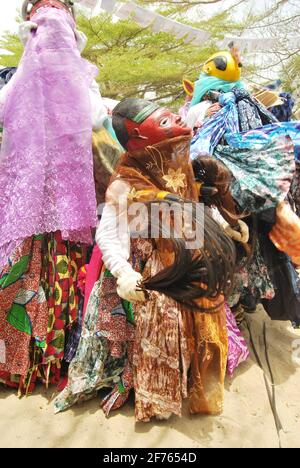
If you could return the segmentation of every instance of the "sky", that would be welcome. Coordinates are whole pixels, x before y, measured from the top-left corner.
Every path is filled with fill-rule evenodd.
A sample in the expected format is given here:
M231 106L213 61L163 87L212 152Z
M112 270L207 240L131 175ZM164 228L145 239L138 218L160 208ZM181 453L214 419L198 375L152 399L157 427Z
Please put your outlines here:
M5 3L5 7L1 10L0 19L0 37L5 31L16 32L18 28L18 26L16 19L18 15L17 9L21 9L24 0L0 0L1 3ZM236 19L240 18L251 9L253 13L257 13L273 4L277 0L247 0L247 3L235 9L234 14ZM229 5L236 3L237 0L222 0L222 3L211 4L201 8L201 14L209 16L213 14L223 6L228 8ZM299 6L300 0L289 0L289 6L284 7L285 14L290 13L295 9L299 10ZM100 12L100 8L99 6L95 8L94 13ZM100 5L102 1L98 0L98 5ZM250 35L256 32L252 31Z
M18 28L17 18L18 14L17 9L21 10L23 0L0 0L1 4L5 3L5 7L1 10L0 19L0 36L6 31L13 32L17 32ZM235 9L234 14L235 19L239 19L251 9L253 13L258 13L274 4L275 0L247 0L243 5ZM228 8L231 4L235 4L238 0L222 0L222 3L210 4L205 7L201 6L199 13L208 17L220 10L220 8ZM295 11L299 12L299 6L300 0L289 0L288 6L284 7L284 13L289 14ZM276 79L280 70L280 66L276 67L271 67L263 73L266 79ZM259 67L264 61L264 54L259 53L252 57L248 56L248 59L253 63ZM100 12L100 0L98 0L98 7L95 8L94 13L96 14ZM256 33L252 30L250 36ZM91 14L89 10L87 14ZM4 52L1 48L0 52Z
M17 29L16 17L17 15L17 8L21 9L22 3L23 5L23 0L1 0L1 4L5 2L5 7L1 10L0 21L0 37L6 29L14 33ZM253 0L253 4L257 6L267 4L273 0L261 0L258 2ZM210 5L208 6L210 13L220 8L220 4L216 5ZM228 4L231 0L224 0L224 3Z
M9 30L11 32L12 32L16 31L17 27L16 20L15 22L17 8L21 8L22 4L22 0L2 0L1 3L5 3L5 7L2 7L1 11L0 20L0 36L5 30Z

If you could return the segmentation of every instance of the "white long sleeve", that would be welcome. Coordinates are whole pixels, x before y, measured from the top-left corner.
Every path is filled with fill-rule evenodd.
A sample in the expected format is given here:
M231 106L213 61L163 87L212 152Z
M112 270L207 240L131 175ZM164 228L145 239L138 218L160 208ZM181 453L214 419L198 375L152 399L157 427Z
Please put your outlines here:
M130 254L130 237L127 222L127 197L131 187L122 182L115 181L108 189L107 195L108 201L105 205L100 223L96 232L96 241L102 252L104 263L114 277L118 278L125 269L132 269L128 261Z
M91 105L92 120L93 130L98 130L102 127L104 122L108 115L107 109L104 105L99 88L97 83L94 79L89 89L89 94Z
M197 123L202 123L204 122L206 113L209 108L212 104L212 102L210 101L202 101L202 102L190 108L186 118L185 122L188 127L193 128L195 127Z

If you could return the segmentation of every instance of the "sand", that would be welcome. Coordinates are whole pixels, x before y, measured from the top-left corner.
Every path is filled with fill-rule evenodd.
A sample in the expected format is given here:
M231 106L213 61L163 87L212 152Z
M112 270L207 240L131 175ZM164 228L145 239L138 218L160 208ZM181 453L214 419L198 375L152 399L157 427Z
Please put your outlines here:
M125 407L106 420L99 405L98 399L76 406L64 413L54 415L51 399L52 391L38 388L32 396L19 400L13 391L0 387L0 448L7 448L57 448L139 448L277 448L281 446L285 448L300 448L300 332L295 330L286 322L271 322L263 310L259 309L254 315L247 316L252 332L253 340L269 381L269 375L266 364L263 334L263 325L266 324L270 363L274 376L277 411L282 427L281 431L277 430L264 379L264 373L258 365L252 351L250 359L237 370L233 379L228 379L226 383L225 408L223 413L220 417L189 416L185 408L181 419L173 416L169 421L135 424L133 402L128 402ZM249 339L247 328L243 328L244 334ZM299 348L293 352L293 346Z

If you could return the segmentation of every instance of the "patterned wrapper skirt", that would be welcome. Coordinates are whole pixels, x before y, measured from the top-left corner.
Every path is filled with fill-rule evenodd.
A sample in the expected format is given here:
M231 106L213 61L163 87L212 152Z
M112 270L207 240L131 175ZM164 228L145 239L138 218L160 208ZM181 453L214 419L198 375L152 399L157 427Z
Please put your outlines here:
M294 203L296 212L299 217L300 217L300 163L296 163L296 171L292 184L291 188L291 192L290 192Z

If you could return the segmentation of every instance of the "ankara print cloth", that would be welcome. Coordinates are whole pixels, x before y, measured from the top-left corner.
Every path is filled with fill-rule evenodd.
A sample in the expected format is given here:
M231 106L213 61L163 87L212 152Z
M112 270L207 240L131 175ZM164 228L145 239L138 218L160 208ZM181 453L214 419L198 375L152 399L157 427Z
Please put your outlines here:
M64 411L76 403L88 400L96 396L98 391L102 388L107 387L113 388L120 379L125 367L126 361L126 347L123 354L118 357L112 357L110 350L110 343L108 339L102 335L98 333L98 325L99 309L101 306L101 288L104 275L94 286L89 301L84 320L82 332L76 354L69 367L68 376L68 384L64 389L56 398L54 402L55 412ZM110 294L110 298L116 295L116 290Z
M63 358L66 341L66 331L77 322L78 306L77 273L85 258L85 249L81 245L62 240L60 232L51 235L29 237L13 252L0 276L0 380L10 386L19 388L20 393L27 393L32 391L37 380L44 382L58 384L60 377L61 359Z
M41 264L42 237L33 237L25 240L20 247L16 249L9 261L7 267L3 272L0 279L0 342L4 351L4 359L0 359L0 371L25 376L29 369L30 358L29 351L32 336L38 345L44 342L47 334L48 314L48 309L45 294L40 284Z
M294 156L296 162L300 163L300 121L292 121L290 122L281 122L263 126L259 128L241 133L226 133L225 138L228 144L234 148L248 149L260 149L265 145L277 138L284 137L288 137L292 140L294 147Z
M47 245L46 249L43 253L43 263L42 284L46 295L48 307L48 326L46 342L46 347L43 360L43 363L48 363L54 360L63 358L66 338L66 328L71 326L77 319L78 315L78 305L79 299L77 283L78 270L83 266L83 247L79 244L63 241L60 232L47 236Z
M243 211L250 213L258 213L267 209L276 207L278 203L284 200L288 195L295 172L294 149L291 139L287 136L275 137L260 148L241 148L239 149L228 146L221 145L217 146L214 152L214 157L225 164L227 168L232 172L233 179L231 186L231 192L233 197Z
M106 416L121 406L127 401L130 390L134 387L133 368L133 359L139 352L135 351L133 346L135 341L134 309L137 317L140 313L142 304L132 305L126 301L121 300L117 294L117 286L116 279L104 268L100 279L95 285L89 301L83 330L76 356L69 368L68 385L55 400L55 412L62 411L77 403L96 397L98 390L104 387L112 387L111 391L101 403ZM229 308L226 309L229 341L228 371L231 375L238 366L242 362L248 357L247 346L237 327ZM143 255L139 257L133 255L135 268L142 270L145 262L145 258L152 250L148 242L137 241L143 251ZM141 409L139 404L138 418L146 419L140 413ZM152 334L157 333L156 325L153 325ZM137 392L144 392L138 383ZM161 396L160 398L162 409L165 405ZM149 323L156 324L150 316ZM149 401L153 398L148 395ZM183 393L187 395L187 389Z

